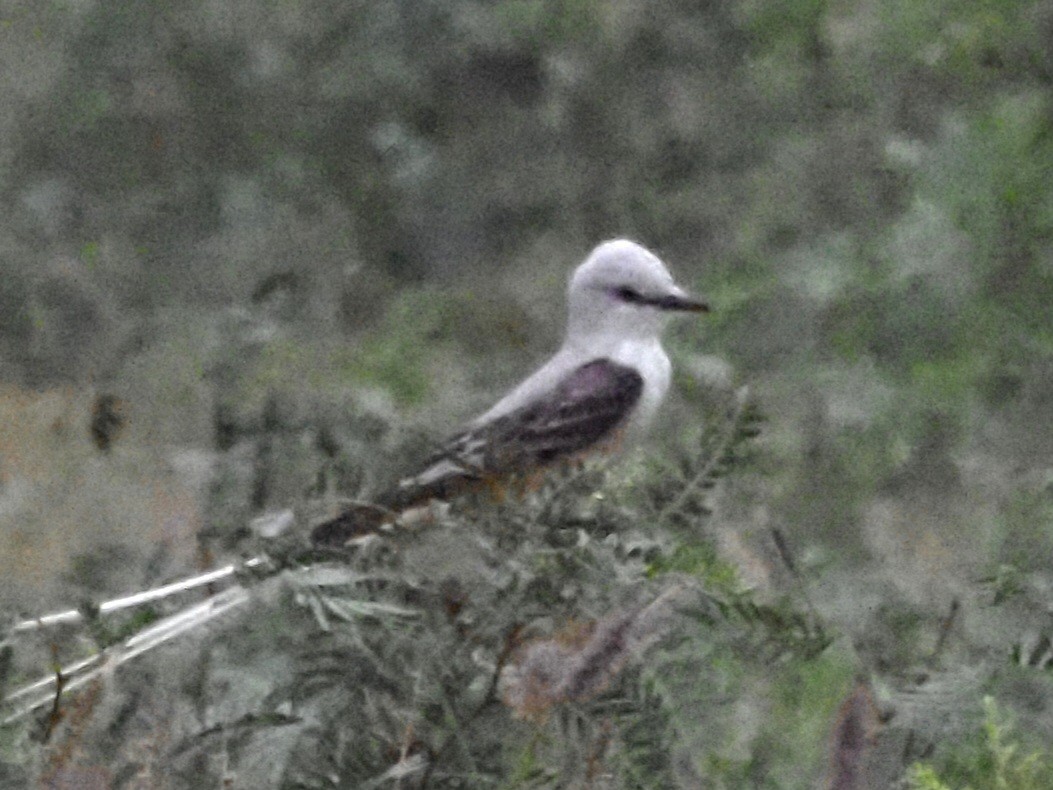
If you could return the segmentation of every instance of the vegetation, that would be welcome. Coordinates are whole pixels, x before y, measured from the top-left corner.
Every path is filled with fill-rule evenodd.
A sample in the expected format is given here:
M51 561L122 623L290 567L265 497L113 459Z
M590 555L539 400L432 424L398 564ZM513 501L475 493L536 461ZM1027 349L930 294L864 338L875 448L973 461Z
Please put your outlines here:
M947 766L939 773L932 765L920 763L912 767L910 774L910 786L916 790L947 790L952 787L984 787L1026 790L1047 787L1053 780L1053 768L1044 752L1036 751L1023 753L1010 724L993 699L988 696L983 701L985 716L979 740L981 744L971 743L945 759ZM954 778L945 781L940 775Z
M1041 787L1049 784L1051 625L1053 374L1053 5L1032 1L834 3L799 0L631 6L602 0L190 2L178 4L36 2L0 8L0 522L0 602L10 619L81 606L86 627L4 634L0 686L8 692L162 621L176 604L158 601L130 616L98 614L95 604L252 555L268 569L239 579L252 603L0 730L0 781L6 786L232 786L765 787ZM715 308L704 320L670 328L676 389L649 444L616 465L561 477L519 502L467 504L344 553L318 554L303 543L313 507L372 496L410 460L482 408L559 343L566 272L601 238L630 236L653 248ZM303 517L276 538L255 517L288 507Z

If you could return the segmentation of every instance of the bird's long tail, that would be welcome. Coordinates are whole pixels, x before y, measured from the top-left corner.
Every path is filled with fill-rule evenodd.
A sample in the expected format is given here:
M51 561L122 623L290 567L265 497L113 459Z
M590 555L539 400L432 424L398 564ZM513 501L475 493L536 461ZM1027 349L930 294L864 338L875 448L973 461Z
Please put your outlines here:
M422 483L405 481L379 495L374 503L355 502L347 506L337 515L322 522L312 529L311 540L316 546L342 546L352 539L376 533L385 524L393 522L406 511L424 506L433 501L448 501L484 486L486 478L468 470Z
M326 520L314 527L311 532L311 540L314 545L331 547L342 546L352 539L375 533L386 523L394 519L397 513L383 506L366 503L352 503L336 516Z

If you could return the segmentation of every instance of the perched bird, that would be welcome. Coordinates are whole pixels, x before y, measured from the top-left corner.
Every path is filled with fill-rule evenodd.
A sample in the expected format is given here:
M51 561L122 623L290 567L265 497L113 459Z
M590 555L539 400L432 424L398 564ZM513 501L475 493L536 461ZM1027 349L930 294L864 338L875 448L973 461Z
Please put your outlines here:
M676 284L660 258L638 244L624 239L600 243L574 272L568 286L568 321L563 346L550 360L445 443L413 473L378 498L373 517L358 507L317 526L311 536L316 543L332 545L375 529L384 517L437 499L446 500L473 489L531 477L548 467L580 458L587 453L614 449L626 432L638 433L649 423L670 386L671 363L659 340L668 318L675 313L709 311L705 303L691 297Z

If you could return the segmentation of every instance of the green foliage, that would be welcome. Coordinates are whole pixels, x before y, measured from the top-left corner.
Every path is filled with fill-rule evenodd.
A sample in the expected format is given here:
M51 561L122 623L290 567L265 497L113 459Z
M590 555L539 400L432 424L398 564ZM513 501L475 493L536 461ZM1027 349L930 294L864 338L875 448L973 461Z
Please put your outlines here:
M902 0L881 6L887 38L882 41L884 51L891 56L900 56L957 80L970 81L986 87L1007 71L1011 73L1025 70L1034 63L1033 57L1041 46L1040 34L1033 27L1034 3L1018 0L984 0L969 3L939 2L921 4Z
M939 778L935 770L931 766L920 764L911 768L910 781L914 790L951 790L950 786L942 782Z
M581 39L589 35L597 26L599 6L590 0L558 0L554 3L543 0L504 0L494 5L491 12L500 31L515 42L525 44L538 49Z
M828 758L828 735L838 707L850 688L853 676L853 667L848 657L836 651L830 651L806 660L797 656L778 669L773 681L773 708L771 717L760 736L774 758L788 765L822 765ZM785 737L784 727L795 733L793 738Z
M1047 750L1028 750L1024 742L1016 732L1010 717L1001 710L993 697L987 696L983 699L984 717L982 731L967 743L953 749L938 762L914 764L908 773L912 790L978 790L983 787L999 790L1040 790L1053 784L1053 764Z
M731 593L739 591L741 587L736 568L729 563L720 559L711 543L706 542L680 543L669 556L659 556L652 562L650 570L652 575L664 573L684 573L699 579L708 589Z
M962 622L942 632L948 673L978 655L1046 677L1045 569L1049 567L1051 513L1044 468L1053 448L1053 162L1051 5L1027 0L843 3L809 0L633 5L582 0L314 1L303 3L21 4L0 18L1 133L0 366L17 402L60 387L114 391L130 404L129 443L104 460L65 446L84 430L69 413L42 434L62 451L38 460L0 427L0 528L11 533L64 522L37 481L43 468L82 505L104 486L127 487L112 471L154 453L171 484L170 452L215 452L219 458L187 493L203 535L226 534L233 549L260 507L284 507L307 491L369 495L406 427L391 422L464 419L556 342L562 273L597 239L626 234L660 250L676 274L708 295L715 311L701 323L673 329L677 394L692 425L735 426L723 407L701 418L694 404L713 389L697 378L701 353L720 355L758 395L772 421L757 444L710 431L700 449L687 429L630 472L572 477L480 525L464 514L440 522L461 540L406 570L413 539L387 535L361 563L369 580L296 593L318 618L332 607L331 653L310 708L277 718L234 708L234 694L198 688L197 711L222 698L224 727L180 720L216 750L311 745L340 730L339 704L361 735L321 753L349 775L412 785L386 770L418 771L429 746L462 773L429 780L466 786L498 775L506 785L557 785L592 755L632 785L807 787L831 696L810 673L839 689L848 668L894 680L913 676L951 597L962 600ZM562 701L548 722L510 725L506 708L471 696L495 674L512 611L534 627L527 638L566 658L569 623L628 623L670 584L703 590L686 610L688 637L644 651L596 699ZM264 687L319 633L285 600L270 628L301 637L226 659ZM492 574L466 593L474 621L444 616L428 563L461 550ZM99 539L96 554L122 558L123 579L167 578L166 552L205 556L200 546L176 546L161 542L129 554ZM258 286L278 274L294 281L288 302L257 300ZM106 595L98 569L56 558L84 588ZM933 786L979 782L938 768L916 769ZM7 584L30 600L43 572L35 566ZM324 694L347 682L346 664L363 673L360 689ZM800 557L775 556L770 535L783 534ZM141 514L116 506L100 520L135 522ZM53 552L82 544L48 532ZM838 633L860 654L831 653ZM938 748L957 733L931 726ZM76 536L94 529L77 511Z
M611 776L622 786L666 788L741 775L745 766L728 752L735 718L720 702L730 687L747 687L755 673L774 675L786 694L793 688L805 696L786 705L795 719L825 715L845 669L841 658L817 659L829 643L821 624L787 600L776 605L756 600L701 536L688 546L670 538L687 523L704 527L717 480L746 468L760 417L743 392L736 394L721 420L712 422L694 454L680 458L677 480L643 474L630 484L593 465L554 480L524 498L498 505L466 503L426 524L403 523L354 547L321 557L295 543L271 546L274 562L289 569L285 578L262 583L257 613L226 633L215 673L237 663L238 681L229 686L207 679L211 709L231 711L221 725L178 746L174 777L200 783L202 758L220 755L244 777L266 742L280 759L281 786L304 787L331 780L350 786L374 786L400 775L413 785L543 787ZM775 772L792 758L796 736L764 730Z

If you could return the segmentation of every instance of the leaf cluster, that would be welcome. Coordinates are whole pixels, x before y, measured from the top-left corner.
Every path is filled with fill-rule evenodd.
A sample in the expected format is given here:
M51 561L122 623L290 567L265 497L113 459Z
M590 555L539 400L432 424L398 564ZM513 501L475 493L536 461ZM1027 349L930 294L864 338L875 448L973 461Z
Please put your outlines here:
M676 474L636 465L632 481L593 463L555 476L539 489L500 503L469 500L359 541L344 550L307 555L292 563L268 616L282 623L282 678L274 679L262 705L214 728L179 752L188 777L219 751L236 774L267 739L278 739L286 756L275 781L283 787L418 787L689 786L700 778L704 761L680 735L689 706L709 700L713 658L773 665L818 655L830 642L820 622L787 603L763 603L742 587L705 538L715 484L749 460L748 444L757 435L760 417L744 391L729 399L723 418L712 421L693 453L676 460ZM695 531L694 549L680 537L687 524Z

